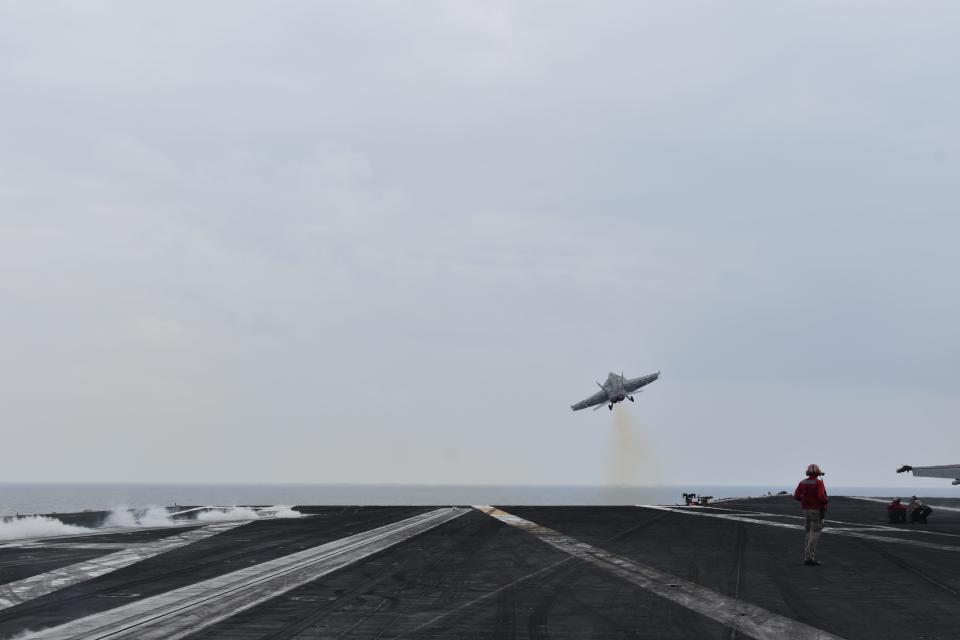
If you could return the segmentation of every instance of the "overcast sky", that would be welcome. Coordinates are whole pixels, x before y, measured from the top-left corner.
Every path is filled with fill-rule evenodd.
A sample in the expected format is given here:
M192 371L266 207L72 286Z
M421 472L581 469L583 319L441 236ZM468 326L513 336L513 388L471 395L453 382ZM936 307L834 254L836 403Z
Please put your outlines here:
M0 480L609 484L624 463L610 411L570 412L610 370L635 376L663 369L662 378L624 408L643 450L635 464L655 462L656 474L627 478L687 485L792 483L816 460L836 485L945 485L895 475L898 465L960 463L960 303L957 280L960 269L960 8L950 2L658 2L86 2L0 2Z

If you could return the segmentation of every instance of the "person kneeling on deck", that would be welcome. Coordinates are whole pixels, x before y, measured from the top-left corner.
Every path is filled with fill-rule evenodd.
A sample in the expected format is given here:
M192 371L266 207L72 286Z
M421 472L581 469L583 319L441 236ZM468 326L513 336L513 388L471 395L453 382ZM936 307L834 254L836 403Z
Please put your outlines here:
M912 496L908 509L910 516L910 522L918 522L922 524L927 524L927 518L933 509L926 505L915 496Z
M820 477L824 474L817 464L812 464L807 467L806 478L800 481L794 493L794 498L800 502L803 510L805 523L805 536L804 543L805 557L804 564L813 566L820 565L815 556L818 538L823 528L823 523L828 502L828 498L824 484Z
M890 524L902 523L906 523L907 519L907 510L906 506L902 504L901 499L898 497L892 500L887 506L888 519Z

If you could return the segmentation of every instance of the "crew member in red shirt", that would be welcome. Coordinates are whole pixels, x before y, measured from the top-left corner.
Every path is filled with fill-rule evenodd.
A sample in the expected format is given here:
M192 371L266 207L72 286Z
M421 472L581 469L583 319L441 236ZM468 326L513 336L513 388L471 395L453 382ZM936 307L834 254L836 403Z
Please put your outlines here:
M907 519L907 509L905 505L903 505L900 498L896 496L887 507L888 519L891 524L898 523L906 523Z
M800 502L803 510L805 523L805 537L804 542L805 556L804 565L817 566L821 564L815 557L816 547L819 536L823 528L823 523L828 502L828 498L824 483L820 478L824 473L817 464L812 464L807 467L806 478L799 482L793 497Z

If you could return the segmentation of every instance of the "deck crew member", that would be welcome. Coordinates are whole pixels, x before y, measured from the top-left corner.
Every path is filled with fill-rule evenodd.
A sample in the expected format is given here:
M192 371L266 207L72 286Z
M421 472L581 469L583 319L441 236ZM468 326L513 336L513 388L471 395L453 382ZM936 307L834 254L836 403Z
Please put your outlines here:
M927 524L927 518L932 511L932 509L915 496L911 496L911 501L908 506L908 510L910 515L910 522L918 522L922 524Z
M804 564L810 566L820 565L815 556L818 538L823 528L823 523L828 502L828 498L824 483L820 478L824 473L817 464L810 464L806 471L806 478L800 481L794 493L794 498L800 502L804 514L805 528L804 551L805 555Z
M896 497L888 504L887 509L889 523L893 524L900 523L906 523L907 519L907 509L905 505L903 505L900 498Z

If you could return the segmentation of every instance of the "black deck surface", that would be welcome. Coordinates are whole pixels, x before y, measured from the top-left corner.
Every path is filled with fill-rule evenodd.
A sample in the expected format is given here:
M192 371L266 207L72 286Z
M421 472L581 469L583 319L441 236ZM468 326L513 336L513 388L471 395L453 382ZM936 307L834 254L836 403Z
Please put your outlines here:
M26 629L43 628L61 624L115 606L118 601L125 603L233 571L241 567L271 559L388 523L430 509L425 507L331 507L311 510L315 515L301 519L256 521L104 575L80 583L5 610L0 610L0 639Z
M0 549L0 585L23 579L35 575L40 574L110 553L109 550L96 549L60 548L26 548L9 547Z
M827 526L836 530L820 539L821 567L803 567L799 509L790 496L717 502L713 509L696 507L669 511L640 507L539 507L503 505L501 509L633 562L700 585L716 593L848 639L960 639L960 499L930 499L935 510L928 525L887 525L884 504L849 498L832 498ZM537 537L470 508L461 516L195 632L190 639L339 638L732 638L749 636L551 546ZM257 521L0 611L0 638L61 624L143 598L430 511L431 507L301 507L311 518ZM0 585L109 552L85 548L0 548ZM121 542L122 535L60 539ZM153 538L131 534L130 541L140 543Z

